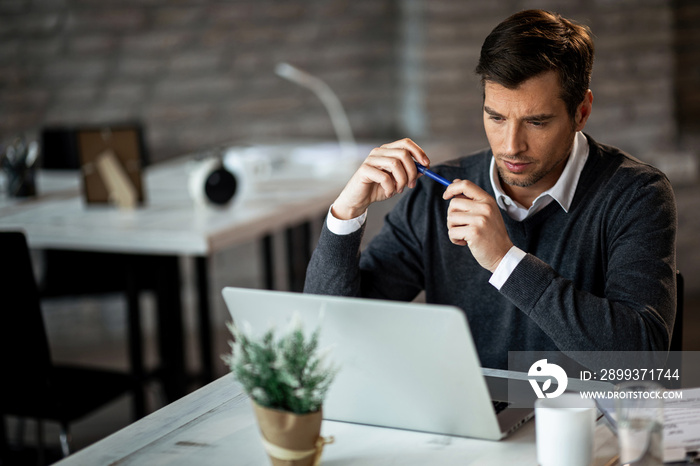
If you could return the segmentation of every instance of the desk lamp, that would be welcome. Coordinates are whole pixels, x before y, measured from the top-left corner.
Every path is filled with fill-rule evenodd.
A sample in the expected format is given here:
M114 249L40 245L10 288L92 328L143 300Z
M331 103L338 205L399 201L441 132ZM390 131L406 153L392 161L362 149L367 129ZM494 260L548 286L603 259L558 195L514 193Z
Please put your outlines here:
M283 62L278 64L275 69L275 73L279 76L311 90L321 101L325 107L328 113L340 144L341 154L345 157L353 157L357 155L357 148L350 124L341 102L333 91L325 82L318 78L287 63Z

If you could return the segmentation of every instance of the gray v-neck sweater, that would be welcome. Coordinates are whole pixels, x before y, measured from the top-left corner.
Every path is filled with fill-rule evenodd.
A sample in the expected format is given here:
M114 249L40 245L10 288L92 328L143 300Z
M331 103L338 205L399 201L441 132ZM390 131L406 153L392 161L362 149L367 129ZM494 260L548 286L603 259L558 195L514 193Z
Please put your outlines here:
M613 147L598 144L588 136L590 151L568 214L555 201L520 223L501 211L511 242L528 253L499 291L488 283L491 273L478 265L467 246L456 246L449 241L446 220L448 202L442 199L443 186L421 176L416 187L404 196L386 218L382 230L360 254L363 229L348 235L334 235L325 225L307 271L305 292L411 301L423 289L427 302L456 305L464 310L483 366L507 369L508 351L652 351L668 349L675 313L675 256L676 210L672 187L664 174ZM469 179L493 196L489 175L490 149L433 168L447 179Z

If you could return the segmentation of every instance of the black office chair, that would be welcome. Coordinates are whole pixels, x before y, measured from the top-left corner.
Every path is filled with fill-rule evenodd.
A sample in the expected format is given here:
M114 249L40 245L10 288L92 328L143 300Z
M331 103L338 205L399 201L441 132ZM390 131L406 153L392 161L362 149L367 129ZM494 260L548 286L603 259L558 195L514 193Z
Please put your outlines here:
M676 315L670 345L670 351L682 351L683 343L683 318L684 296L684 279L680 271L676 271L677 299Z
M61 450L64 456L69 455L69 425L133 389L135 384L132 376L124 373L88 368L53 365L48 340L44 325L39 294L33 271L27 242L23 232L0 232L0 253L3 259L0 268L0 297L2 304L0 311L0 356L2 360L2 395L0 399L0 414L4 425L5 416L37 419L39 423L39 458L43 455L42 420L59 422ZM6 454L8 441L3 438L3 449ZM4 432L4 426L0 430L0 434Z

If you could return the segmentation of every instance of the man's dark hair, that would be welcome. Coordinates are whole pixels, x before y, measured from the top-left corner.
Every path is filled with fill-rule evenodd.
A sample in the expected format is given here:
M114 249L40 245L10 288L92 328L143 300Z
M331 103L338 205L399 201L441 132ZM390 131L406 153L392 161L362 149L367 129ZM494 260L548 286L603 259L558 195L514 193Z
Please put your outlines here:
M566 19L555 13L539 10L527 10L512 15L497 26L484 41L479 61L475 71L481 76L482 88L487 80L514 90L525 81L542 73L553 70L557 72L562 90L561 96L572 119L574 118L578 105L582 102L589 87L594 56L594 46L590 29Z

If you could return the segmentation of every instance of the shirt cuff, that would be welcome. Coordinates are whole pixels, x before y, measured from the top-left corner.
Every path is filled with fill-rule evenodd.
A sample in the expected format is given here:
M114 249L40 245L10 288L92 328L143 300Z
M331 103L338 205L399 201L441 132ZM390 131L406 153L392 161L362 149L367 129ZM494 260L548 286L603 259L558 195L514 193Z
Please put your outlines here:
M524 251L513 245L501 261L499 265L492 275L488 282L500 291L501 288L510 276L513 271L516 267L526 255Z
M349 220L342 220L335 217L331 214L332 205L329 209L326 221L328 229L333 233L337 235L347 235L355 232L363 226L366 220L367 214L367 210L359 216Z

